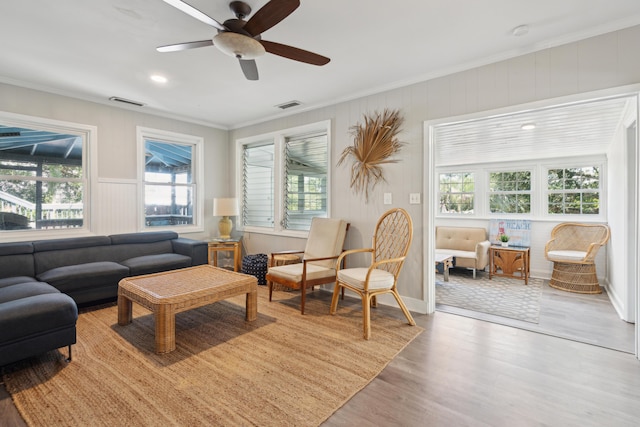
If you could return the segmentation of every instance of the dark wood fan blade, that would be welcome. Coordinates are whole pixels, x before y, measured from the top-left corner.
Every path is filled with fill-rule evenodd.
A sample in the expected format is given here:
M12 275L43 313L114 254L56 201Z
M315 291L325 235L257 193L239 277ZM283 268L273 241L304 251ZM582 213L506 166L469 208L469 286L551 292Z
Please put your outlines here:
M197 41L181 43L157 47L156 50L159 52L172 52L185 50L190 49L203 47L212 46L213 44L212 40L203 40L201 41Z
M267 3L250 18L248 22L244 25L243 29L253 36L260 34L277 24L289 15L300 6L300 0L272 0Z
M228 30L225 26L220 23L199 10L188 4L180 0L163 0L168 4L197 19L204 23L214 27L220 30Z
M267 52L290 59L314 65L322 66L330 62L330 58L325 57L318 54L290 46L270 41L260 40L260 42L264 47Z
M245 60L239 59L240 65L243 72L245 76L248 80L258 80L258 73L257 66L255 60Z

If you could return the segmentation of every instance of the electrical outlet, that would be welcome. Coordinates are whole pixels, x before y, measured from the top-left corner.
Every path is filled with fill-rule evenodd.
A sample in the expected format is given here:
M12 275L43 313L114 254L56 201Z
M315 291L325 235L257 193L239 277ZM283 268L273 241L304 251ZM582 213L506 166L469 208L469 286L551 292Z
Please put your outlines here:
M388 205L392 204L392 193L384 193L383 203L386 205Z
M419 204L421 203L420 198L420 193L410 193L409 198L409 204Z

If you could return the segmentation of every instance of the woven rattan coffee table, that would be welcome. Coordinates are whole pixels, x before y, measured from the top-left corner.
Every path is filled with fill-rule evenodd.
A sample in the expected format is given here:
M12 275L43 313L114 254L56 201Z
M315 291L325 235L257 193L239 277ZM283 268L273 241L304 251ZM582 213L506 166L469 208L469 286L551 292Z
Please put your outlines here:
M118 325L126 325L132 322L132 302L135 302L153 312L155 321L155 339L156 353L167 353L175 350L175 317L177 313L200 307L241 294L246 294L246 321L254 321L257 317L257 279L253 276L234 272L208 265L194 267L122 279L119 283L118 294Z

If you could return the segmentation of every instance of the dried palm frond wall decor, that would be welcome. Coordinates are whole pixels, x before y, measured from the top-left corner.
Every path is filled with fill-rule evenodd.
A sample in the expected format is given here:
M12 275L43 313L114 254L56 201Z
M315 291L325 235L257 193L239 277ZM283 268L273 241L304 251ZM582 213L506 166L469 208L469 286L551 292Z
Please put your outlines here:
M353 157L353 163L351 167L351 179L350 186L357 193L364 193L366 202L368 201L369 193L379 181L385 181L382 166L387 163L395 163L399 160L389 158L399 151L404 143L400 142L397 137L404 121L398 110L391 110L385 109L383 113L375 112L369 115L365 114L363 123L358 123L350 128L354 140L353 145L345 148L342 153L337 164L339 166L349 157Z

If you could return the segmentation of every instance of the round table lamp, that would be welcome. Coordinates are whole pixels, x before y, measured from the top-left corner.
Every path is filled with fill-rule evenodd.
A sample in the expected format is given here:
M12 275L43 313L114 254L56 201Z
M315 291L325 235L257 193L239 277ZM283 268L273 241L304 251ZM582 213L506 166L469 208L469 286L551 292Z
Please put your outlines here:
M233 224L229 216L237 216L239 213L239 209L238 200L235 198L214 198L213 211L213 216L221 216L218 226L221 239L230 239Z

